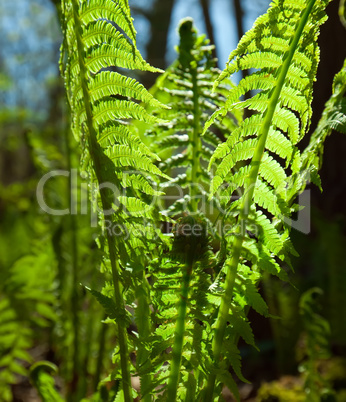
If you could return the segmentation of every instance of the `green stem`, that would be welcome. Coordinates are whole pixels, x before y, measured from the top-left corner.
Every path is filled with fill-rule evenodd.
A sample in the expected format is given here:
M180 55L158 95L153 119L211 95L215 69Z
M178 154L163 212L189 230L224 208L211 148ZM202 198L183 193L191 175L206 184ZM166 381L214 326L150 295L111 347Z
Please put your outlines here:
M212 347L215 367L218 367L221 355L223 340L228 319L229 308L232 302L234 285L243 242L245 237L245 229L246 223L253 200L253 196L261 161L272 120L286 77L303 30L308 20L309 15L316 1L317 0L311 0L307 6L299 22L294 36L281 68L277 82L273 92L259 132L258 140L251 163L251 168L248 179L245 186L245 191L240 211L238 226L233 242L231 260L226 262L226 272L225 291L222 298L216 322L215 331ZM208 402L213 400L214 388L216 379L216 375L213 371L208 378L204 400Z
M184 335L185 329L185 322L188 299L189 287L193 265L192 263L186 266L184 271L178 313L175 330L175 336L173 348L172 353L172 359L171 368L167 391L168 391L167 398L167 402L174 402L176 398L179 381L179 377L183 344Z
M168 401L175 401L177 391L179 382L179 376L184 335L188 293L189 291L189 286L193 263L188 264L185 270L181 292L181 297L176 324L172 363L171 371L168 386ZM201 141L200 136L201 132L200 117L199 95L197 81L197 69L192 67L190 71L192 77L193 105L193 114L194 118L192 138L190 138L192 150L192 164L190 193L191 199L191 208L193 213L197 212L198 206L198 196L200 192L197 186L198 178L200 171L200 161Z
M124 324L118 320L117 322L118 336L120 359L121 368L122 376L122 384L125 402L132 402L131 383L130 372L128 364L128 352L127 339L126 328L124 328ZM115 251L114 242L110 234L108 234L107 239L109 250L111 265L112 268L113 284L115 300L117 308L126 317L126 312L120 288L119 262Z
M193 262L191 260L186 266L184 270L177 321L176 322L174 343L172 353L172 362L170 375L168 385L168 397L167 401L171 402L175 401L179 382L179 377L183 344L184 337L187 306L190 280L193 266ZM200 117L199 95L197 81L197 68L191 67L190 72L192 77L193 105L193 112L194 118L192 138L190 136L190 141L192 149L192 164L190 188L191 204L192 212L197 212L198 206L198 196L200 192L197 186L198 178L200 171L200 159L201 143L200 134L201 132Z
M138 373L141 369L147 371L147 373L141 376L140 382L141 386L141 394L142 398L141 401L146 402L151 402L151 398L150 391L152 379L149 369L151 366L150 355L150 351L145 349L146 342L145 341L151 334L150 306L149 287L145 274L145 270L143 270L143 276L140 285L136 288L137 306L137 315L138 319L136 320L138 331L139 340L144 340L137 352L137 359L136 364Z
M99 346L97 360L96 364L96 368L94 376L94 380L93 389L96 393L98 386L101 376L103 363L103 361L105 351L106 339L106 335L108 326L104 323L102 321L98 338L98 348ZM107 317L107 315L105 314L103 318L104 321Z
M104 175L101 157L103 154L98 143L95 129L93 125L93 119L89 92L86 84L87 76L87 70L83 59L84 48L81 36L81 27L78 12L78 7L77 0L72 0L73 8L73 15L75 26L78 57L85 110L87 119L87 125L89 134L88 141L90 156L93 162L95 173L99 184L106 182ZM126 329L121 321L117 319L118 338L121 370L122 374L122 386L125 402L132 402L131 385L130 373L128 361L128 353ZM107 230L107 240L113 280L114 293L115 303L120 315L126 316L126 311L120 287L120 270L115 240ZM109 211L112 207L112 195L109 188L101 188L100 193L103 211Z
M89 352L89 348L83 348L83 355L80 360L82 362L80 383L78 389L78 402L82 400L88 393L89 375L89 370L90 366L89 363L93 356ZM89 315L88 313L88 318L87 323L85 326L83 341L84 345L91 345L93 341L95 326L95 315L92 309L92 305L89 304L88 309Z
M199 189L197 186L198 180L198 176L200 172L200 163L201 141L200 137L201 131L200 120L200 116L199 95L197 81L197 69L192 67L191 71L193 88L192 89L193 93L194 117L193 133L191 143L193 156L192 159L191 185L190 189L191 203L192 212L196 212L198 208L198 196L200 193Z
M79 398L80 381L79 378L81 369L80 364L80 352L79 345L80 341L79 334L80 323L79 316L80 302L79 281L78 262L77 223L75 214L70 211L69 218L72 265L72 286L70 304L72 315L73 339L72 377L71 383L69 385L70 389L69 396L69 400L75 400ZM69 139L67 126L64 131L64 137L66 150L67 170L69 171L68 190L68 199L71 205L75 205L76 198L73 187L72 164L71 148Z
M196 398L196 388L198 387L199 379L199 366L195 364L194 366L193 361L192 354L190 360L191 367L193 367L193 368L189 374L188 382L189 386L186 390L185 402L195 402ZM201 325L196 318L195 320L193 332L194 334L193 338L192 343L193 346L196 342L196 335L197 331L196 327ZM200 354L194 356L195 360L199 362L201 357ZM194 349L191 354L196 353Z

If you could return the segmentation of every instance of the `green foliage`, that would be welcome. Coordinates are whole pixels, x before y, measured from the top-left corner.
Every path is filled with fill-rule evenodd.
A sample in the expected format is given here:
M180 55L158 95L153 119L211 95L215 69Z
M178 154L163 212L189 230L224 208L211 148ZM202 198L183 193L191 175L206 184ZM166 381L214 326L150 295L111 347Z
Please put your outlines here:
M254 232L257 227L257 241L251 243L260 251L266 250L268 257L265 265L253 258L249 260L251 266L267 272L268 259L273 267L279 258L290 265L289 254L295 253L289 239L289 229L286 218L290 216L295 208L292 204L296 196L305 186L307 172L302 169L302 158L297 144L302 139L308 128L311 114L312 87L318 62L319 52L316 41L320 25L326 18L323 11L327 2L311 2L307 3L288 2L274 2L266 15L258 18L252 29L241 40L236 50L230 54L228 65L217 81L216 85L225 78L238 71L251 68L256 69L252 74L244 78L235 89L231 90L224 106L214 113L205 127L209 127L220 116L237 109L253 111L252 115L244 119L238 128L232 132L227 141L219 146L211 159L211 163L218 159L222 158L215 172L212 185L212 194L216 193L221 184L231 182L231 186L226 186L229 197L237 189L242 189L240 200L233 203L227 209L232 212L230 224L235 228L236 237L228 236L230 255L225 263L226 275L225 295L222 300L216 325L217 329L213 344L214 357L218 360L221 353L221 344L229 328L226 324L226 315L235 293L235 284L241 258L247 258L248 250L244 254L243 248L249 240L249 232ZM211 374L208 383L208 398L212 397L216 375ZM244 101L240 97L255 89L257 93Z
M38 249L36 254L23 257L15 262L9 271L6 280L1 284L0 315L0 391L4 401L12 401L10 385L16 383L16 375L27 375L27 366L32 362L32 358L28 351L33 345L34 332L40 328L49 326L57 317L53 306L56 301L54 293L54 281L55 273L52 252L46 253Z
M30 377L32 382L37 389L40 396L44 402L63 402L63 399L55 388L54 385L54 380L50 374L44 371L46 369L52 372L52 374L57 374L57 367L50 362L46 361L38 362L31 366L30 371Z
M339 359L331 359L330 343L330 329L328 321L322 316L319 313L322 308L322 301L323 293L321 289L317 288L312 288L302 294L299 303L299 312L302 325L303 331L297 345L297 357L300 363L299 367L300 377L287 376L278 381L267 383L262 385L258 393L259 400L264 402L274 399L284 402L295 401L341 401L343 397L342 393L338 393L332 390L332 380L335 373L333 367L339 364Z
M305 332L305 350L306 355L304 360L299 369L305 374L305 383L304 385L307 401L328 400L334 394L328 382L320 372L319 365L323 360L328 359L331 355L329 345L330 330L329 323L317 312L318 308L318 299L323 294L320 288L312 288L304 293L301 297L300 302L300 312L303 321Z
M288 278L279 261L290 265L290 254L296 255L289 237L291 218L298 206L294 204L296 196L305 188L310 173L316 175L317 167L308 162L298 145L310 127L312 88L319 59L317 40L320 25L327 19L324 10L329 1L276 1L241 40L222 74L217 70L207 39L198 36L191 19L184 19L179 27L180 42L177 59L157 81L152 91L158 101L133 79L125 76L120 68L158 71L147 64L136 49L135 34L127 2L105 0L79 4L73 0L63 2L65 38L62 69L72 114L72 129L83 150L82 165L88 170L91 181L112 184L112 191L100 189L100 222L104 232L98 242L106 256L105 267L112 274L113 290L107 284L101 292L90 290L105 309L106 314L116 325L119 344L114 378L123 378L116 398L133 399L129 387L130 375L139 375L141 382L141 397L146 400L159 399L164 385L163 400L213 400L225 383L239 397L236 384L229 372L229 365L243 382L238 344L239 336L254 347L255 341L246 312L251 306L257 313L268 316L268 307L258 291L258 285L264 273L274 274L283 279ZM184 218L176 223L173 240L157 227L167 216ZM135 128L141 127L137 120L149 126L148 138L156 137L151 150L144 145ZM161 195L174 185L184 190L173 203L167 205ZM342 127L343 103L333 103L333 113L340 113L328 127ZM229 78L234 72L253 69L236 87ZM112 236L106 228L107 220L121 226L123 237ZM203 233L198 236L185 231L196 227L196 222L202 222ZM124 333L132 319L137 326L138 334ZM222 231L215 230L209 220L217 207L216 220ZM210 250L211 232L220 249L215 253ZM135 351L137 360L133 367L128 359L129 350ZM209 199L208 208L199 201ZM318 151L307 151L309 158ZM159 101L169 104L168 110ZM159 177L159 189L154 188Z
M234 87L231 81L227 80L213 93L212 86L220 72L216 66L216 60L212 58L211 51L213 47L208 42L204 35L198 36L192 20L186 17L179 25L180 43L177 49L178 55L177 59L156 82L151 91L156 97L170 106L170 110L159 111L159 116L167 120L167 123L157 125L151 130L155 132L155 143L152 149L159 155L165 156L165 160L160 164L161 170L172 177L169 182L163 182L162 185L166 192L178 185L180 189L190 189L183 200L180 196L169 206L168 213L174 215L181 213L187 210L195 212L201 199L207 198L212 175L207 168L211 156L216 147L234 130L241 117L240 113L235 112L233 116L226 116L215 128L207 130L203 137L201 136L203 129L204 123L211 114L225 102L225 98L230 88Z
M26 375L26 370L22 367L23 362L30 363L31 361L31 357L27 351L31 346L32 333L29 328L24 328L17 316L16 311L12 308L8 299L1 299L0 304L0 321L1 325L0 334L0 343L1 347L0 352L0 365L1 369L0 374L0 391L4 401L11 401L12 397L10 385L16 382L16 374Z
M127 119L139 120L149 124L158 121L137 102L142 101L153 107L160 104L135 80L124 77L119 68L160 71L149 66L142 58L136 48L135 32L130 15L130 11L126 1L114 2L110 0L93 1L79 5L75 0L63 1L63 23L65 27L65 37L64 50L61 65L72 115L72 131L82 147L82 164L88 171L92 182L96 180L99 185L107 187L99 192L103 213L100 217L101 224L105 229L105 222L116 225L121 228L121 238L108 232L100 241L100 245L109 256L109 263L104 264L112 274L115 302L117 335L120 349L116 359L121 368L117 376L122 378L122 397L127 401L132 400L132 393L130 389L130 365L128 359L128 351L136 340L127 336L126 325L120 317L126 317L124 298L128 305L134 303L134 290L138 285L145 259L144 255L148 250L149 241L155 237L157 230L152 226L145 225L146 221L156 221L160 219L160 215L147 197L156 194L154 180L157 175L165 176L151 161L153 153L147 149L135 132L131 132ZM109 305L109 300L94 291L102 305ZM130 292L123 292L124 285Z
M69 130L65 129L66 166L69 170L80 155L80 169L86 172L93 212L99 222L95 247L90 230L82 231L82 221L72 214L67 219L51 218L54 231L42 247L19 259L9 269L0 300L0 377L7 385L0 391L10 400L9 385L15 381L15 374L25 374L19 361L30 363L32 359L27 351L32 344L32 329L56 323L52 334L60 339L72 332L62 343L68 357L65 364L61 355L66 397L70 401L131 401L135 398L148 402L155 400L218 401L225 384L240 401L236 377L245 383L238 343L240 337L248 345L257 348L248 315L249 308L268 318L271 313L260 291L260 282L271 274L287 282L291 255L297 255L290 239L293 215L300 211L295 199L305 188L310 177L320 186L318 174L325 139L334 128L345 133L345 66L335 78L332 96L307 148L302 150L301 142L310 127L312 91L319 59L317 40L329 0L274 0L266 14L260 17L231 54L225 70L218 71L208 39L198 35L191 19L184 19L179 26L180 40L177 59L157 80L150 92L134 78L135 70L161 72L144 61L136 46L136 34L127 0L61 0L61 23L64 33L60 64L71 116L71 132L79 147L78 151L71 147ZM310 291L302 297L301 310L307 335L306 388L313 396L324 387L314 364L319 357L325 357L328 325L316 312ZM38 362L31 368L31 378L43 400L60 400L52 378L44 369L56 369L49 363ZM65 206L67 198L78 199L78 191L55 186L48 196ZM38 169L47 169L44 147L33 135L31 139ZM250 72L236 86L231 82L232 74L246 70ZM177 187L180 192L173 202L165 202ZM135 390L130 383L138 376L141 388ZM95 377L93 388L86 386L90 375ZM86 320L82 318L86 309L92 312ZM111 354L112 362L105 365L105 358Z
M261 402L266 402L270 401L274 399L281 402L302 402L306 401L306 396L300 381L298 381L286 384L282 384L277 381L276 382L268 383L262 385L259 391L258 396L258 400Z
M309 146L305 150L303 155L304 167L317 170L321 167L325 140L331 133L334 130L346 134L346 61L338 74L335 75L333 83L333 93L326 105L323 113L316 129L311 137Z

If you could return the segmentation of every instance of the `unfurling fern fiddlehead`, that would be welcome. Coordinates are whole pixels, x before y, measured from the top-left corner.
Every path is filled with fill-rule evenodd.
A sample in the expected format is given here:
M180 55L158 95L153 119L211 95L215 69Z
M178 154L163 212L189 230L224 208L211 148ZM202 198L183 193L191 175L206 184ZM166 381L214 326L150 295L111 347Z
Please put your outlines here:
M298 193L302 187L301 171L302 163L299 151L296 144L304 135L308 127L311 113L311 105L312 84L315 76L319 54L316 42L320 24L325 20L324 10L329 1L287 1L274 1L268 13L258 18L253 27L240 41L236 50L231 53L227 67L220 77L218 82L239 70L254 68L259 69L241 81L235 90L231 90L224 107L215 113L205 127L209 127L215 119L234 109L249 109L255 111L254 115L246 119L214 153L212 162L219 158L224 158L216 169L211 192L215 193L224 181L230 181L238 162L251 159L250 165L240 167L230 187L230 196L234 188L244 187L242 198L231 207L237 218L237 226L230 244L230 253L223 268L226 272L225 287L215 327L215 336L213 342L213 354L215 371L210 374L205 393L205 401L212 400L222 348L227 326L240 259L249 258L249 239L247 231L250 221L254 222L260 230L256 246L260 252L265 251L273 267L277 263L271 255L288 261L288 254L292 249L288 240L288 228L281 231L275 226L277 222L284 223L284 216L289 216L292 210L291 203L292 197ZM257 94L248 100L240 101L240 97L250 90L260 90ZM271 153L286 160L285 169L274 158ZM290 178L284 171L289 167L291 171ZM266 270L259 261L255 261L259 268Z
M54 380L50 373L45 372L45 369L55 374L58 372L56 365L48 361L41 361L32 365L30 369L30 377L31 381L37 390L39 395L43 401L48 401L63 402L63 400L59 394L55 389L54 384Z

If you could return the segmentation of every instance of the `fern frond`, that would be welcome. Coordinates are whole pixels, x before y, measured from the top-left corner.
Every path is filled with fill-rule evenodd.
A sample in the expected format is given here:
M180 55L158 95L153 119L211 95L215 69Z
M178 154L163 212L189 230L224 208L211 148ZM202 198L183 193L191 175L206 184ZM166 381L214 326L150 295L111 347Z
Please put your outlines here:
M56 366L52 363L47 361L40 361L31 366L30 371L30 378L32 382L36 388L42 400L46 401L50 401L63 402L63 399L57 391L54 386L54 380L50 373L45 372L44 369L51 371L54 375L58 371Z
M90 140L84 141L84 132L92 119L92 131L95 131L96 141L104 148L106 153L110 153L115 144L129 144L136 152L152 157L154 153L149 153L137 134L132 133L125 138L128 131L124 126L124 120L132 119L144 121L151 123L156 122L155 118L146 112L144 108L136 102L140 101L154 107L164 107L161 103L156 100L135 80L113 71L109 71L110 67L121 67L129 69L136 69L160 71L150 67L142 58L136 47L135 32L127 3L118 1L106 0L93 0L78 7L73 1L64 1L64 11L67 24L66 34L68 62L65 71L65 80L74 118L73 130L77 139L81 139L81 144L90 144ZM103 141L112 134L111 143ZM129 100L112 99L118 96L124 97ZM89 137L94 134L89 132Z
M230 173L230 169L234 168L237 162L249 160L253 155L255 148L256 144L256 140L251 138L242 142L238 142L232 149L223 159L216 169L211 186L214 193L219 188L215 184L216 180L221 186L226 176Z
M211 177L206 168L215 147L219 145L223 137L228 135L230 127L235 128L237 123L235 117L226 116L214 130L207 130L202 138L202 129L205 119L209 116L222 104L229 89L232 85L230 81L226 80L216 93L212 93L212 83L216 78L219 72L216 67L216 61L211 58L211 48L204 36L198 36L191 19L187 18L182 21L179 26L180 42L178 49L178 58L156 82L153 91L158 98L169 96L171 110L164 113L165 118L169 119L169 123L164 125L160 124L155 129L157 141L154 148L156 152L167 159L159 166L167 175L172 171L174 176L175 169L179 167L179 185L183 188L189 189L190 200L184 204L178 198L169 209L170 213L183 213L182 205L195 212L198 206L197 196L201 195L202 189L208 193Z
M82 148L84 166L89 170L91 179L96 179L100 187L99 199L94 207L102 206L101 224L107 241L104 251L109 255L110 269L113 278L114 302L117 313L115 317L119 347L119 354L122 377L121 391L117 394L116 399L123 398L128 402L132 400L132 393L130 389L130 367L128 351L127 322L120 318L126 315L125 303L133 297L120 289L137 280L138 272L142 274L146 253L153 253L151 242L156 234L160 240L160 234L154 225L147 227L147 222L157 215L150 205L148 213L142 213L148 209L149 197L159 194L154 185L157 175L168 178L151 160L159 158L144 145L137 132L130 129L129 121L139 121L151 124L160 121L145 109L140 102L155 108L165 107L148 93L144 87L133 79L125 76L121 68L157 72L161 70L152 67L144 61L136 47L136 35L127 0L93 0L82 2L75 0L62 0L62 9L66 27L63 51L66 53L67 62L63 72L68 99L72 114L72 131ZM112 235L112 224L121 230L119 235ZM101 302L105 302L105 296L100 293L97 297ZM128 272L134 270L135 278L131 277Z
M304 388L309 391L311 400L320 398L321 392L327 395L334 395L331 385L321 374L317 364L319 360L328 359L331 353L329 344L330 328L328 321L318 313L319 306L317 302L323 292L318 288L312 288L305 292L301 297L299 305L300 314L303 322L305 333L305 353L306 357L300 366L300 371L305 374L305 381Z
M215 111L206 124L205 130L228 113L238 110L250 111L252 115L244 119L228 138L226 144L219 147L212 158L211 164L217 162L212 188L213 194L224 184L231 183L229 193L236 190L241 191L241 198L226 205L227 209L225 222L232 224L236 229L228 239L229 248L224 269L226 273L225 286L217 319L213 350L214 359L219 362L222 351L222 342L228 331L226 316L234 294L238 272L241 267L240 263L247 254L243 247L249 240L249 233L254 232L258 240L254 243L259 250L268 250L270 254L290 264L289 253L295 253L288 236L288 229L284 224L283 216L290 216L292 199L302 188L294 177L299 176L302 162L297 145L308 129L311 115L312 88L319 59L317 40L320 25L326 20L325 9L329 0L311 0L307 2L294 0L275 0L271 5L267 13L256 20L252 29L243 36L237 47L230 55L226 68L221 74L215 84L214 89L234 73L244 70L254 69L252 73L240 81L238 86L230 89L226 102L219 110ZM205 400L213 397L216 374L211 374L208 381ZM253 253L249 266L258 265ZM249 170L247 177L242 174L247 166ZM272 262L268 267L272 271L276 264ZM246 101L241 98L246 95L250 95ZM257 91L252 97L250 91ZM236 176L238 169L241 173Z
M141 139L136 135L131 133L131 132L126 125L119 123L112 123L111 125L107 126L100 131L98 135L98 142L102 148L108 148L112 149L113 146L117 144L122 145L126 145L131 148L135 150L139 150L144 155L157 160L161 160L158 156L151 151L149 149L146 145L142 143Z
M12 401L12 396L11 385L17 382L17 375L28 375L22 364L22 362L31 363L32 358L27 351L32 345L32 331L21 323L15 311L12 307L8 298L0 298L0 368L0 391L4 402L8 402Z
M333 83L333 94L327 102L324 111L316 129L312 135L308 146L304 151L302 158L302 169L308 169L312 167L318 170L322 164L323 151L325 139L330 135L333 129L342 133L346 133L346 59L343 66L340 71L335 75Z
M90 97L92 102L96 102L111 95L118 94L130 98L136 99L153 107L163 107L163 105L158 101L145 89L143 85L139 83L133 78L127 77L115 72L105 71L101 71L92 82L90 86Z
M21 257L10 267L5 279L1 282L0 313L0 393L3 401L12 401L11 384L15 384L20 376L28 377L27 367L32 363L33 359L29 352L34 343L35 335L39 329L50 326L57 321L56 307L57 303L56 289L56 273L52 250L45 243L43 247L32 247L33 254Z
M115 167L124 167L128 166L142 171L151 173L165 177L168 177L162 173L158 167L153 164L149 158L136 149L132 149L126 145L115 145L112 147L107 148L105 153L107 156L113 163Z

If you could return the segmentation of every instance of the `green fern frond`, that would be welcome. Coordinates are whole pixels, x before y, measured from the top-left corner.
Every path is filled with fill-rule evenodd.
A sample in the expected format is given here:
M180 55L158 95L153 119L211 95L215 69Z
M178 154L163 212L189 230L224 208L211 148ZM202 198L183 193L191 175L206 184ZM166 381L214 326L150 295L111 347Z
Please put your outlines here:
M333 129L342 133L346 133L346 60L343 66L339 72L335 75L333 83L333 94L327 102L324 111L316 129L311 137L309 145L304 151L302 158L302 169L314 168L317 170L321 168L323 153L325 139L330 135Z
M332 396L336 395L332 389L331 385L320 372L318 365L319 360L328 359L331 355L329 342L330 332L329 322L318 313L320 307L317 302L323 292L318 288L312 288L305 292L301 297L299 305L300 314L303 322L305 333L305 358L300 366L300 371L305 375L305 382L304 386L309 396L308 400L312 401L320 398L321 394Z
M215 147L220 144L222 138L228 135L230 127L235 129L237 118L228 116L213 130L208 130L202 138L202 129L205 119L221 106L232 83L226 80L216 93L212 93L212 83L216 78L219 72L216 67L216 61L211 58L211 48L204 36L198 36L191 19L187 18L182 21L179 26L180 42L178 49L178 58L157 81L152 92L160 99L169 96L171 110L163 114L170 122L166 124L160 124L154 129L157 140L154 150L166 160L159 166L166 174L176 171L172 169L179 168L179 186L189 189L190 200L186 204L177 199L168 211L172 213L182 213L184 205L192 211L196 211L198 204L197 196L201 195L202 187L207 193L210 183L211 175L206 168ZM166 183L161 184L166 188Z
M250 306L258 313L264 316L269 316L268 307L266 303L260 294L255 284L257 283L260 277L260 273L250 270L248 266L244 265L240 265L238 270L236 282L237 292L237 296L235 297L235 301L244 308L246 306Z
M142 85L132 78L125 77L123 69L140 70L156 72L162 71L152 67L144 61L136 47L136 35L127 0L92 0L80 3L76 0L62 0L62 7L65 30L64 52L67 60L63 73L68 99L72 114L72 132L82 147L83 163L92 180L97 181L100 186L99 199L95 201L95 207L101 207L107 217L100 215L102 228L107 239L106 245L103 241L99 244L109 256L110 269L113 278L114 302L117 313L115 317L120 352L117 356L120 360L122 381L121 389L116 398L124 398L127 402L132 400L132 393L130 389L130 363L128 357L128 340L126 329L129 323L120 317L126 316L125 303L131 302L132 294L120 289L126 289L143 273L145 262L153 251L152 238L160 239L160 233L152 222L150 228L147 224L159 215L150 205L148 213L142 213L147 210L152 198L161 193L156 190L155 182L157 175L169 179L152 161L160 159L144 145L138 134L128 123L139 121L151 124L161 121L146 110L142 103L149 107L164 108L162 104L153 98ZM106 296L101 293L96 296L101 303L106 304ZM112 230L118 230L114 236ZM129 273L134 272L134 278Z
M218 188L223 182L226 176L230 174L232 169L236 166L237 162L249 160L253 155L255 148L256 144L256 140L251 138L242 142L238 142L226 156L222 160L218 166L215 172L215 176L213 177L211 186L213 195L216 192Z
M125 188L129 187L142 192L148 195L156 196L160 196L164 194L162 191L158 191L154 189L152 184L145 176L141 176L137 174L135 175L132 174L122 175L122 180L121 185Z
M120 123L116 124L112 124L102 129L98 135L98 141L102 148L111 148L117 144L121 145L125 145L136 150L140 149L140 152L144 155L157 160L161 160L158 156L151 151L149 149L146 145L142 143L139 137L131 132L125 125Z
M118 309L113 299L93 289L91 289L87 287L84 288L89 291L97 300L102 306L104 310L108 317L115 320L119 320L121 321L123 325L127 325L127 322L129 319L128 315L123 315L123 312Z
M92 4L87 3L83 4L80 11L80 17L83 22L88 23L100 19L108 19L112 16L112 20L116 21L118 26L130 37L134 44L136 44L136 32L133 26L129 7L126 1L122 0L120 1L114 2L110 0L98 0L91 3Z
M11 305L9 298L2 298L0 301L0 368L0 391L4 402L8 402L12 401L12 397L11 384L16 384L18 375L26 376L27 372L22 363L31 363L32 358L28 352L28 350L32 345L32 339L33 337L31 329L22 323Z
M291 244L283 217L291 214L293 197L302 189L302 182L294 177L301 177L302 160L297 145L308 129L311 115L312 88L319 59L317 40L320 25L326 20L325 9L329 0L311 0L307 2L294 0L274 0L267 13L256 20L252 29L243 36L237 47L230 55L226 68L215 83L214 89L233 74L239 71L253 69L252 73L240 81L237 87L231 88L225 104L215 112L206 123L205 131L227 114L237 110L244 110L249 114L229 136L225 145L219 146L211 160L210 169L214 162L218 162L212 186L213 195L223 184L241 192L241 198L228 204L225 222L228 222L236 228L232 236L228 238L228 255L226 259L224 269L226 273L225 288L218 314L213 349L214 360L219 361L222 350L222 342L228 331L226 316L235 291L237 273L240 268L240 262L244 257L244 246L248 241L251 232L255 231L258 241L253 243L260 250L266 249L274 256L290 264L289 255L295 252ZM205 400L213 397L216 375L211 373L208 380ZM245 165L249 167L248 176L244 178L244 174L235 175L239 169L243 174ZM244 95L250 95L249 99L243 100ZM248 264L253 267L254 257ZM268 266L273 271L273 265Z
M68 60L64 73L66 85L73 114L73 128L76 138L81 139L81 144L90 144L90 140L84 141L86 127L94 132L89 132L89 136L97 136L94 140L99 142L106 152L116 154L114 145L126 143L139 153L144 150L144 155L152 157L152 153L146 152L146 148L138 136L133 133L125 139L126 128L122 129L125 120L132 119L145 121L151 123L156 122L155 118L146 112L144 108L134 101L140 101L154 107L164 107L147 92L144 87L133 79L113 71L108 71L110 67L159 71L150 67L142 58L136 48L135 32L126 2L106 0L95 0L78 6L72 1L65 1L63 9L67 23L66 35L67 45L66 49ZM118 96L124 97L129 100L112 99ZM106 138L113 142L105 142Z
M44 369L46 369L52 372L52 374L56 374L58 370L56 366L52 363L47 361L41 361L32 365L30 369L30 377L31 381L34 385L43 401L51 402L63 402L63 399L55 388L54 380L50 373L45 372Z
M166 177L168 177L160 171L158 167L154 165L148 157L144 155L137 149L132 149L126 145L117 145L107 148L105 153L112 162L116 168L121 167L131 167L138 170Z
M162 107L163 105L159 102L146 90L142 84L138 83L134 78L126 77L118 73L109 71L101 71L92 82L90 86L90 97L92 102L96 102L111 95L116 94L126 97L136 99L149 105L155 107Z
M33 359L29 352L33 345L35 337L40 329L51 326L57 319L56 270L52 249L45 242L44 246L32 246L33 254L21 257L10 267L1 285L0 312L0 394L3 401L12 401L11 384L15 384L21 376L28 377L27 368Z

